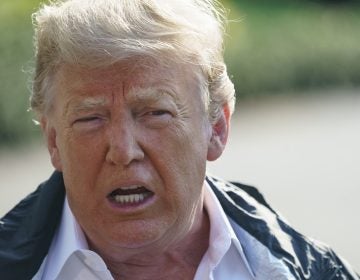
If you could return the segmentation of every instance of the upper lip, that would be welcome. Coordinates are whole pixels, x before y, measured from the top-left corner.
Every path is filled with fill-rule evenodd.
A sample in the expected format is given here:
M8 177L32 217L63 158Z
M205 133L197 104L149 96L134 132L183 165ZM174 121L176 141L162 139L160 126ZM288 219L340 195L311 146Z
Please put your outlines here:
M115 191L119 189L127 189L135 187L143 187L147 189L149 191L154 192L154 190L147 184L142 181L126 181L128 182L124 182L112 184L113 187L110 190L107 194L109 195Z
M136 189L140 187L145 187L141 185L134 185L130 186L126 186L119 189L129 190Z

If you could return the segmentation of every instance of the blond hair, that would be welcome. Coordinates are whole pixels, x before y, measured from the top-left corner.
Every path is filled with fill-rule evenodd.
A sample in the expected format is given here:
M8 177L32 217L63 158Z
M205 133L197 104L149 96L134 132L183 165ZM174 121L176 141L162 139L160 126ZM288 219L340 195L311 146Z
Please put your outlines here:
M134 57L149 57L159 61L171 60L180 63L189 63L198 66L202 79L202 91L205 107L212 122L217 120L223 106L228 104L232 113L235 99L234 88L228 76L223 58L224 10L216 0L81 0L64 0L52 2L48 5L44 5L34 14L36 62L31 97L31 108L40 116L46 113L50 106L53 95L51 90L52 80L60 63L79 64L91 67L107 66Z

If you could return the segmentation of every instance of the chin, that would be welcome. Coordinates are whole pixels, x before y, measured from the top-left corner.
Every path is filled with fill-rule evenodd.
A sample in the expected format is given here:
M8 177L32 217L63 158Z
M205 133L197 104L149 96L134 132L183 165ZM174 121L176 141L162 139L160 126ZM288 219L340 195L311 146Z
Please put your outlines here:
M129 249L139 249L154 245L158 243L161 244L160 240L164 239L165 232L159 224L151 224L150 226L148 222L142 221L126 221L128 222L123 222L114 229L112 229L111 237L107 240L112 240L111 243L115 244L119 247Z

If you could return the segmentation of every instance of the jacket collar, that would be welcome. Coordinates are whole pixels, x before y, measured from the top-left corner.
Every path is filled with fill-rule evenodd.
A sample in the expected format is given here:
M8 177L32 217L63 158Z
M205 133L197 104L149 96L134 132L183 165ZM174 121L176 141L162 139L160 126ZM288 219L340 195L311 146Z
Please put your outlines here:
M49 180L39 186L36 191L31 194L24 199L0 220L0 269L2 279L30 279L39 269L48 251L54 234L58 226L60 220L65 193L64 183L61 173L55 171L52 175Z

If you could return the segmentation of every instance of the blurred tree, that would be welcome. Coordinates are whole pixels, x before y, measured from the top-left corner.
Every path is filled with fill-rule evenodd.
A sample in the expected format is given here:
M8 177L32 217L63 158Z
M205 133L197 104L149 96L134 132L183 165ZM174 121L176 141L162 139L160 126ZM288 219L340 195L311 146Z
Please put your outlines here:
M360 2L359 0L309 0L311 1L320 3L329 4L343 5L354 4L359 4Z
M0 98L0 146L9 145L13 145L26 142L38 134L39 130L33 124L31 120L31 114L27 112L28 107L29 91L27 85L28 76L23 72L28 66L32 56L32 46L31 13L40 1L34 0L23 1L17 0L1 0L0 5L0 81L1 85Z
M263 0L243 0L239 1L224 2L230 10L230 18L236 20L229 23L229 35L226 46L226 58L229 70L232 75L239 98L272 93L305 91L315 88L344 87L356 87L360 85L360 36L357 35L360 24L360 6L339 7L321 5L312 1L280 0L267 1Z
M225 58L238 94L238 99L260 95L299 91L307 92L310 88L349 87L360 87L360 38L359 34L360 18L360 5L354 5L360 1L342 0L221 0L229 11L230 22L226 39ZM35 136L40 137L39 128L32 124L31 115L26 111L28 107L29 90L27 86L28 75L22 71L31 65L33 52L32 41L31 13L39 6L40 0L0 0L0 118L0 146L27 142ZM346 5L328 5L324 3L346 3Z

